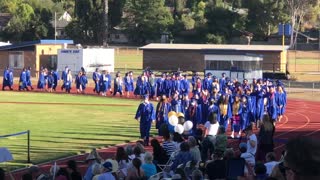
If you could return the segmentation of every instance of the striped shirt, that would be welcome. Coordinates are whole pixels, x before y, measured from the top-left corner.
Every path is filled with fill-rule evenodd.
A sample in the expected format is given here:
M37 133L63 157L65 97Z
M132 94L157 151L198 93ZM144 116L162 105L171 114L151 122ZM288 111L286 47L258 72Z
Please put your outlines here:
M163 145L163 148L166 152L167 156L170 157L174 151L175 153L176 149L177 151L175 143L171 141L164 141L162 147Z

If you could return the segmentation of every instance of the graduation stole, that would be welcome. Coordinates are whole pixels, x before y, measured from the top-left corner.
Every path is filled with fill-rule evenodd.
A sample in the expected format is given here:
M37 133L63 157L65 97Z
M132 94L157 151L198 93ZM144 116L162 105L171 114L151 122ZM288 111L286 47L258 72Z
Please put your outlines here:
M234 102L232 106L232 114L235 115L239 112L240 106L240 101L236 102Z
M227 114L228 104L223 103L222 102L219 106L221 114L221 115L226 116Z
M194 117L194 116L196 112L196 105L189 107L191 110L189 112L189 116L190 118Z

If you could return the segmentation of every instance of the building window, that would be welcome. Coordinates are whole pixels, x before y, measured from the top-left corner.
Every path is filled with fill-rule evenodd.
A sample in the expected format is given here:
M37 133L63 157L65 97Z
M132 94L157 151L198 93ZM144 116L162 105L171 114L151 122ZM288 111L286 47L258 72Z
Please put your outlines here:
M209 70L225 70L242 71L249 71L258 70L262 69L262 61L229 61L207 60L206 63L206 69Z
M23 52L9 52L9 66L12 68L17 68L22 69L24 66L24 59Z

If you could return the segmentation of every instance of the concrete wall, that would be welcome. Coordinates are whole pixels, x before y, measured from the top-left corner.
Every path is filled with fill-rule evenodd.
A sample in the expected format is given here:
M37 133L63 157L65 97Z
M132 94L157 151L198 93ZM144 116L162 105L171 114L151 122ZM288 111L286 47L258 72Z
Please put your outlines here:
M151 69L158 70L166 71L167 70L178 70L180 67L180 70L185 71L203 71L205 66L204 61L204 54L201 54L201 51L193 50L144 50L143 53L143 68L150 67Z
M41 45L36 45L35 51L36 55L35 54L36 59L35 60L36 64L35 68L37 72L38 71L40 70L40 59L41 55L43 57L46 57L42 55L56 55L58 54L58 49L63 49L63 44L59 44L55 45L51 44L49 45L45 45L39 44ZM48 57L50 56L46 56Z

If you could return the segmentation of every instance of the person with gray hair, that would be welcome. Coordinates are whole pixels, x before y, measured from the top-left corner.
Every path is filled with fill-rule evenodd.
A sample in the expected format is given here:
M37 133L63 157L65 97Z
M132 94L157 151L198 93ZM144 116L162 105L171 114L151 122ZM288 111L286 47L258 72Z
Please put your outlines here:
M153 156L150 152L146 152L144 158L144 162L141 167L144 172L146 177L148 178L156 174L157 172L156 167L153 163Z
M190 152L193 160L197 162L200 162L201 160L201 154L199 148L198 148L196 139L192 136L189 136L188 139L188 143L190 148Z

